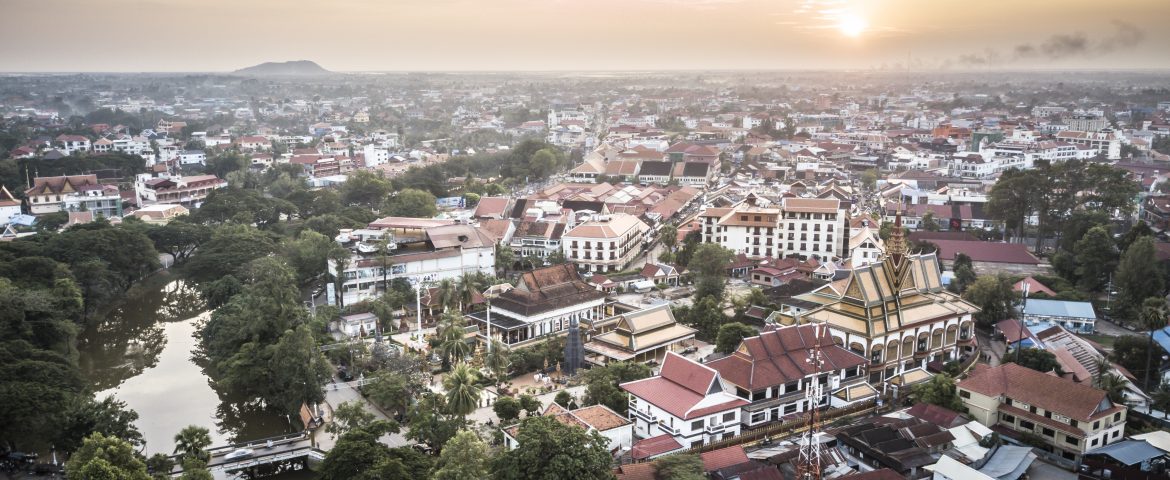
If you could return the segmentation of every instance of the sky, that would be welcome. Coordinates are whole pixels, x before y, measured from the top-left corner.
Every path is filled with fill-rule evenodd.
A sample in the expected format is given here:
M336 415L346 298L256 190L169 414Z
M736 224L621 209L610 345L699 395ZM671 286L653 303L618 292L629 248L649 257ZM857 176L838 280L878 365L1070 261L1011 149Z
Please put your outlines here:
M332 71L502 71L880 69L1170 69L1170 0L467 0L0 0L5 25L0 31L0 72L182 72L229 71L267 61L312 60Z

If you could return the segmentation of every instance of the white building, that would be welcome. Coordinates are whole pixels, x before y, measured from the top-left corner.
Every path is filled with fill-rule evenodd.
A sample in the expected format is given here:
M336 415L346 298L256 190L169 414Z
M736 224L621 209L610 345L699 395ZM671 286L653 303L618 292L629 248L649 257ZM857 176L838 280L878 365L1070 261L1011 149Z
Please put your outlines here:
M495 240L493 236L478 227L466 225L448 225L425 229L425 241L417 247L401 247L386 259L390 271L385 273L386 282L400 277L425 282L435 282L458 279L466 273L480 272L489 275L495 274ZM354 254L343 272L342 294L344 304L348 305L379 294L379 285L384 277L382 256L376 253L369 256ZM329 262L328 270L331 275L337 275L337 262ZM330 303L334 298L333 291L334 283L328 285Z
M667 353L658 376L621 384L621 388L630 394L629 414L634 421L634 435L639 438L648 438L668 434L684 447L695 447L739 435L741 428L740 412L749 402L734 395L734 390L725 383L716 370L672 353Z
M866 220L861 227L852 231L849 242L850 262L852 266L860 266L879 261L884 249L884 243L881 239L878 230L871 228Z
M779 206L757 206L753 195L733 208L708 208L699 215L704 242L718 243L724 247L754 258L799 256L803 258L815 257L820 259L843 258L847 255L846 248L847 222L845 210L838 199L785 198Z
M645 235L651 229L638 218L628 214L598 215L590 220L579 224L564 234L561 242L565 257L582 271L597 272L614 272L624 270L641 250Z
M611 453L625 452L631 449L633 441L632 428L633 423L607 407L599 404L569 411L555 403L551 403L544 412L543 416L551 416L563 424L580 427L589 432L596 432L609 440L608 448ZM519 444L516 438L519 430L519 425L503 429L505 447L510 450L517 448Z
M178 159L181 165L187 165L198 164L202 165L206 163L206 155L204 151L200 150L186 150L179 152Z
M1070 130L1059 132L1056 136L1057 140L1091 147L1101 154L1105 155L1107 159L1114 160L1120 159L1121 143L1120 139L1113 132L1108 130L1096 132L1076 131Z
M490 338L501 342L510 347L526 346L539 342L548 336L565 334L573 323L592 323L606 318L605 295L582 280L571 265L563 264L538 269L525 273L516 287L492 299L490 307ZM488 339L489 317L487 312L476 312L466 316L469 322L479 326L482 341Z

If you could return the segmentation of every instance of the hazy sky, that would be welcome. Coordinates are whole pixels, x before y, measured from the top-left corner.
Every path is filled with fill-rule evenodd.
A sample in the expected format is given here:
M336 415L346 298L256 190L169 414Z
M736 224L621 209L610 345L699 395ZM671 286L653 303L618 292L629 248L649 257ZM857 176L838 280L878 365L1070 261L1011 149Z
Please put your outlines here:
M458 0L0 0L4 21L0 33L0 71L227 71L266 61L308 59L334 71L737 69L902 68L907 63L921 68L1170 68L1170 0Z

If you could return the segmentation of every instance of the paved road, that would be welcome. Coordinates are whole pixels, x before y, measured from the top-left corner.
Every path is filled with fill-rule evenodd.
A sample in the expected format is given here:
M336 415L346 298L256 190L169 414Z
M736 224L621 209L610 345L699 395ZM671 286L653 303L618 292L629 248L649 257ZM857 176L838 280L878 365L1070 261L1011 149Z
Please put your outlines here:
M343 383L327 385L325 394L327 407L325 418L330 422L332 418L332 410L342 403L353 401L358 401L362 403L367 411L373 414L380 420L391 420L386 414L367 400L353 387ZM336 439L332 434L328 434L323 427L316 430L313 435L313 439L317 446L323 450L329 451L336 443ZM406 446L413 443L404 437L402 433L388 434L382 437L382 442L392 447Z

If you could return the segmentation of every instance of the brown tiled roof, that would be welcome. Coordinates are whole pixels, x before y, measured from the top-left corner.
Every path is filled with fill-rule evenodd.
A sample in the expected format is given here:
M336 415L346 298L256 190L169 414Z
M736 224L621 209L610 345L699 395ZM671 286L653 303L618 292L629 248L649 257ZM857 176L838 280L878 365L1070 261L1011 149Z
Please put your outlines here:
M482 218L503 218L507 216L507 208L511 200L506 197L482 197L477 205L474 213L475 217Z
M657 470L656 465L652 462L629 464L619 466L614 472L617 480L658 480L657 475Z
M640 440L634 443L631 450L631 456L636 460L640 460L676 450L684 448L672 435L668 434L661 435Z
M668 352L664 360L660 376L635 381L622 384L621 388L679 418L685 420L739 407L749 404L746 400L728 395L718 388L719 393L729 397L728 401L700 408L695 407L706 398L708 391L716 377L716 372L707 367L684 358L672 352Z
M942 260L953 261L957 253L962 253L970 257L972 261L979 262L1037 265L1042 263L1027 250L1027 246L1023 244L1016 244L976 241L946 240L937 239L929 241L939 248L938 257Z
M997 367L975 370L965 379L958 383L956 387L993 397L1002 395L1085 422L1113 412L1115 408L1109 408L1098 411L1099 407L1108 402L1106 392L1081 383L1032 370L1012 363L1007 363Z
M32 188L26 190L26 195L38 195L46 193L58 194L64 191L76 191L82 187L88 185L98 185L97 175L89 174L91 175L78 175L47 177L39 177L35 178Z
M507 311L527 316L543 312L604 298L605 294L581 280L571 263L546 267L528 272L523 275L518 287L502 294L493 301L493 305Z
M619 415L604 405L596 405L582 408L568 412L599 431L604 431L630 424L630 420Z
M745 338L738 349L731 355L708 363L709 367L717 371L725 380L745 389L754 390L787 383L815 373L815 368L809 361L809 351L816 343L820 344L825 361L824 371L836 371L865 364L866 359L836 344L826 332L817 342L817 325L807 325L789 326L762 333L758 336Z
M703 463L703 468L705 472L709 472L732 466L750 462L742 446L737 445L699 454Z

